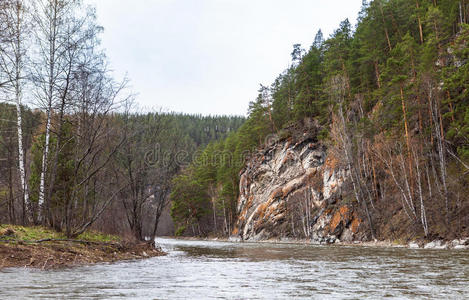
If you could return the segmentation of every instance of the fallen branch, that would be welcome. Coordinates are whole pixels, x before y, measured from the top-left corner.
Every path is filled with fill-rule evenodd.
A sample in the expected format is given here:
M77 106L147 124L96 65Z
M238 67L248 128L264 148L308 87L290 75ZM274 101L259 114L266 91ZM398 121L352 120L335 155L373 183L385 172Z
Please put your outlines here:
M47 238L38 240L30 242L35 243L49 242L49 241L53 242L57 241L58 242L63 242L61 241L68 242L72 242L86 244L103 244L105 243L87 241L83 240L65 239L58 239Z

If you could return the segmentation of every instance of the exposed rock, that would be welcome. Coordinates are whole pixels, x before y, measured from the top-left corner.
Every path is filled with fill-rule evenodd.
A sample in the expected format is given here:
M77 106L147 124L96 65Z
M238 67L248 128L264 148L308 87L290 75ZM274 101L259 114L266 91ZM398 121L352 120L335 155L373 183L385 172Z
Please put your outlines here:
M307 130L304 134L273 143L252 157L240 174L240 194L238 202L238 219L233 233L233 238L238 237L243 240L259 240L277 238L306 238L315 243L332 243L343 241L361 240L366 236L358 232L362 222L352 204L346 204L342 200L341 189L348 174L347 170L338 166L337 160L328 152L325 146L318 142L312 130Z
M233 242L240 242L241 240L239 236L233 236L233 235L229 237L228 241Z
M348 228L346 228L343 232L341 236L340 240L344 242L352 242L353 240L353 234L352 230L351 230Z
M443 249L447 248L447 246L445 242L441 240L435 240L433 241L428 243L424 245L424 249Z
M455 249L469 249L469 238L464 238L466 239L456 239L452 241L449 243L449 247Z

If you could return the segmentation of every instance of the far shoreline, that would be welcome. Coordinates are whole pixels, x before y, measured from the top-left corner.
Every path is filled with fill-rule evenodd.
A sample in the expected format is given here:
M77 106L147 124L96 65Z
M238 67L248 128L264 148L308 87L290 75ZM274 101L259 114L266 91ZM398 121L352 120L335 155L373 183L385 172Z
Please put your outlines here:
M436 240L427 241L423 240L410 241L406 244L402 243L393 242L389 240L363 241L357 241L347 242L343 241L332 243L324 243L312 242L306 239L288 239L290 238L278 239L252 240L242 240L238 238L228 237L207 237L163 236L159 236L156 238L193 241L205 241L237 243L260 244L282 244L305 245L332 246L343 246L364 247L387 248L417 249L434 250L469 250L469 237L450 241Z

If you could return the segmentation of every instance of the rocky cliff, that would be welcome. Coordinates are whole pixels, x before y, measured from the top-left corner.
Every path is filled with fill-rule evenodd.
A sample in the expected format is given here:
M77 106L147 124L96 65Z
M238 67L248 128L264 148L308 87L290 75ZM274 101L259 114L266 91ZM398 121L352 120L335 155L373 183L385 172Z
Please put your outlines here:
M313 242L322 243L331 243L339 241L365 240L364 225L353 204L352 197L346 198L343 192L346 188L348 171L340 166L339 162L326 147L317 140L315 130L309 129L280 140L276 139L260 151L251 157L240 175L240 194L238 202L238 220L233 232L234 236L243 240L282 239L309 239Z

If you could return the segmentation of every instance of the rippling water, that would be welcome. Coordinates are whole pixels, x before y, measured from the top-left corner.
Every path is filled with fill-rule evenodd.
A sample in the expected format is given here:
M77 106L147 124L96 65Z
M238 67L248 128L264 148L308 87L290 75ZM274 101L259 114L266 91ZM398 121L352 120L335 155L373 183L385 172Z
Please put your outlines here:
M205 241L189 241L166 239L157 239L160 244L169 254L165 256L142 260L73 268L62 270L43 271L24 269L8 269L0 272L0 299L51 298L78 299L283 299L295 298L316 299L370 299L389 298L404 299L408 298L469 299L469 251L381 248L279 244L236 243Z

